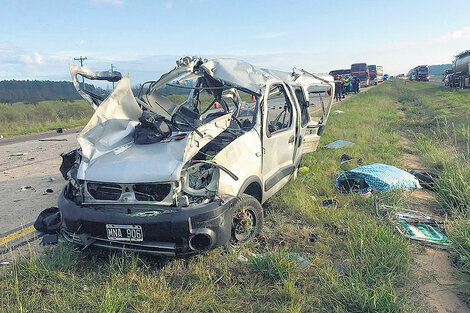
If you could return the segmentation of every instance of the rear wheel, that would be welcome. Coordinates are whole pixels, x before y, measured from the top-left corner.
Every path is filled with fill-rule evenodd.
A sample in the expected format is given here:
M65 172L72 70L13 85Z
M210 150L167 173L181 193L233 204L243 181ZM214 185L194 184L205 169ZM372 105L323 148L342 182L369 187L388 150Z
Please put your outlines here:
M260 234L263 222L263 210L261 205L257 199L247 194L243 194L240 199L240 200L235 206L232 215L232 223L230 245L239 245L249 241Z

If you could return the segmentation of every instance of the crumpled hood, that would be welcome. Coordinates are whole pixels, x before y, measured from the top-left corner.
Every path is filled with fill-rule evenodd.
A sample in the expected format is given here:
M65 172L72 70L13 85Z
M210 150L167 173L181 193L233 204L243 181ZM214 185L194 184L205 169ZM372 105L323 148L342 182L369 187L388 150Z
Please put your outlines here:
M133 95L127 75L119 83L111 94L101 104L96 110L89 122L78 136L78 140L82 149L83 158L79 168L77 178L83 180L122 183L159 182L175 181L179 179L182 167L203 147L227 128L230 124L231 114L226 114L196 128L203 137L199 136L195 131L189 132L184 139L158 142L153 144L141 145L134 144L133 135L139 118L142 112Z
M91 164L88 162L82 162L80 166L78 178L84 179L90 181L96 181L120 183L138 183L168 181L174 181L178 179L183 165L183 160L184 150L187 142L187 138L177 141L162 142L145 145L128 144L105 154L95 159Z

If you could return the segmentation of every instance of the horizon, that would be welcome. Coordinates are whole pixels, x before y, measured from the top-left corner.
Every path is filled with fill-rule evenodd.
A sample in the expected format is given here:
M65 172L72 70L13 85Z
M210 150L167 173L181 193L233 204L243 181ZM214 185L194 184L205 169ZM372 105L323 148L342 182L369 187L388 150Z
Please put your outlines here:
M187 55L208 58L230 57L241 59L258 67L289 71L295 66L319 73L326 73L334 69L349 68L352 63L363 62L384 66L384 73L391 75L404 74L419 64L438 65L451 63L455 55L470 48L470 22L466 22L467 2L452 0L444 4L440 1L389 2L364 0L353 3L332 2L324 3L301 2L294 5L278 1L239 2L235 4L210 0L158 1L99 0L56 2L43 2L35 0L26 2L5 1L0 4L3 15L0 24L0 80L37 80L70 81L68 63L78 64L73 58L86 55L85 66L95 71L108 70L112 64L123 74L129 73L132 85L156 79L174 67L176 60Z

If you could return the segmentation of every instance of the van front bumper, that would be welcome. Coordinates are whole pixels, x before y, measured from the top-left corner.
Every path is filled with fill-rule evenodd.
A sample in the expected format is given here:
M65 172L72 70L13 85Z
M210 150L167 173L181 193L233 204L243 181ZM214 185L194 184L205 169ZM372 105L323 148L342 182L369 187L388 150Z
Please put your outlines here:
M67 241L84 246L93 246L119 250L129 250L158 255L175 256L182 256L192 254L222 246L228 242L231 235L232 209L239 199L233 196L223 202L219 200L189 208L174 208L155 206L145 212L126 206L111 205L91 206L79 205L67 198L62 193L59 198L58 205L62 217L61 234ZM106 224L121 225L134 225L142 227L143 241L124 241L108 239L106 228Z

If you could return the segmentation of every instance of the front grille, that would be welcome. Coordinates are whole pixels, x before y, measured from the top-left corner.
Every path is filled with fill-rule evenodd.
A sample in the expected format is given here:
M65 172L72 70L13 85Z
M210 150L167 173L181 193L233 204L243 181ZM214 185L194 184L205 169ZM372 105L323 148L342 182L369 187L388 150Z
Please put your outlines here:
M147 203L165 202L161 204L171 205L173 202L171 193L172 187L172 183L147 183L125 184L98 182L86 182L85 195L85 203L102 202L108 202L110 201L124 203L133 203L137 202L140 203L149 202Z
M141 201L162 201L169 193L171 189L171 184L134 184L133 188L135 195L136 200Z
M88 191L92 197L96 200L118 200L121 196L122 192L122 188L121 186L117 184L105 183L88 183L87 186Z

